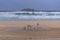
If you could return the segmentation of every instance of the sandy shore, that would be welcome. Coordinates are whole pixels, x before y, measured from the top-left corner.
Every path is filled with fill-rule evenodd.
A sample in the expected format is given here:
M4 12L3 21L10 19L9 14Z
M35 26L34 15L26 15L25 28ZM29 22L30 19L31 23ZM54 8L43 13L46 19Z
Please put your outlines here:
M43 27L56 28L60 28L60 21L54 20L55 21L51 20L47 21L46 20L44 21L12 21L0 22L0 27L24 27L28 25L38 26L37 25L37 23L39 23L39 27Z
M0 40L60 40L60 21L54 20L56 21L50 21L52 20L48 21L11 21L7 22L9 21L4 22L0 22L0 28L1 26L0 31ZM24 27L28 25L38 26L35 24L39 23L39 27L43 27L54 28L59 28L59 30L53 30L41 31L25 31L13 32L8 32L4 30L4 28L9 27ZM1 29L2 29L2 30L1 31Z

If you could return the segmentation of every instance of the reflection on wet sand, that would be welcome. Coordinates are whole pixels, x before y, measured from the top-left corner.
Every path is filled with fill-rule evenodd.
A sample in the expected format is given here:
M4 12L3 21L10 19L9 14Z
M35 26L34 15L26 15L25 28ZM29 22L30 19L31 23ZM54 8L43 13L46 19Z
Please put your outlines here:
M36 26L32 25L28 25L25 27L19 27L21 28L17 27L9 27L5 28L5 31L15 32L16 31L40 31L45 30L49 30L49 28L45 27L41 27L40 28L39 23L37 23Z

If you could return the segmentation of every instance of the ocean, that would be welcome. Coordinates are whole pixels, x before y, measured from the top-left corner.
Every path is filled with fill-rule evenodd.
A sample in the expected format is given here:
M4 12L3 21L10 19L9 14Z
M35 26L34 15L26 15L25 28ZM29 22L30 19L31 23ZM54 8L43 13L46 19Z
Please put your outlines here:
M0 21L13 21L26 20L60 20L60 12L39 12L33 13L29 12L31 13L27 13L15 12L0 12Z

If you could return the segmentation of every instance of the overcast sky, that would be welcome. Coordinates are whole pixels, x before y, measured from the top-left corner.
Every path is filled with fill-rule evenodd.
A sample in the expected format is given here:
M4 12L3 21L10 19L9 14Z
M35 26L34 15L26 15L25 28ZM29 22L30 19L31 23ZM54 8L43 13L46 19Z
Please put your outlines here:
M24 8L32 8L40 10L60 10L60 0L0 0L0 10L20 10Z

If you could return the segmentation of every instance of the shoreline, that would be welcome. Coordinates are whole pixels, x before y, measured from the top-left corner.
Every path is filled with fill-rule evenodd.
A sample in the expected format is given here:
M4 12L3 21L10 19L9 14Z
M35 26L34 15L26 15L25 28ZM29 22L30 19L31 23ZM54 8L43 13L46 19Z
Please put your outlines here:
M40 21L36 20L38 21L34 20L25 21L27 20L23 21L0 21L0 27L26 27L28 25L32 25L36 27L37 25L37 23L39 23L39 27L43 27L56 28L60 28L60 20L38 20Z

